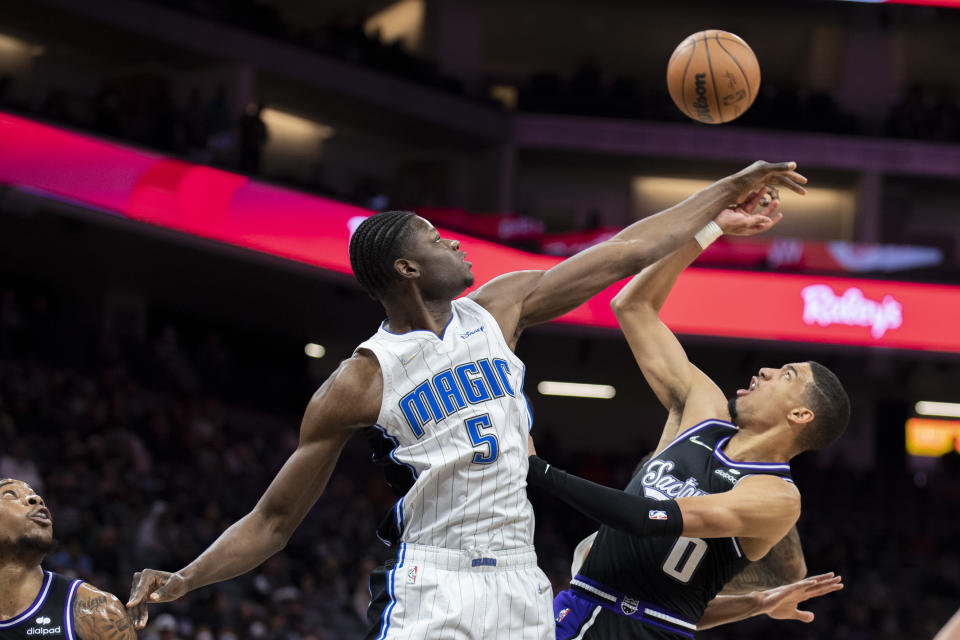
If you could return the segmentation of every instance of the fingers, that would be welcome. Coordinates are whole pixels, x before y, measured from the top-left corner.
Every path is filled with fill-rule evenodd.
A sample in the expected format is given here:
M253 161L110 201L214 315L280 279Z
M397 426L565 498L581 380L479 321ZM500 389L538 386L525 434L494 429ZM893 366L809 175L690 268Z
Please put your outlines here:
M796 620L806 623L810 623L815 619L815 615L811 612L807 611L797 610L793 618Z
M773 198L758 211L754 212L758 215L767 220L771 220L775 217L778 219L783 217L779 210L781 202L778 198Z
M820 581L830 579L835 576L834 572L831 572L808 577L806 580L811 580Z
M754 232L759 232L767 230L779 222L783 217L782 213L778 212L771 214L779 207L779 202L776 201L762 210L746 218L745 223L746 230Z
M806 183L807 179L801 175L791 171L789 174L775 174L768 177L767 182L785 187L803 196L807 192L801 185Z
M803 599L810 599L822 596L832 592L843 590L844 586L840 581L839 577L830 581L810 587L805 591Z
M751 215L757 207L758 207L765 197L765 189L760 189L749 194L742 204L739 205L744 212Z
M754 184L758 181L777 184L786 187L799 194L804 195L805 191L802 185L808 182L807 178L796 171L796 162L771 163L763 161L759 161L740 174L746 179Z
M776 163L771 163L763 160L759 160L749 167L751 169L767 173L778 172L785 172L794 171L797 167L796 162L791 161Z
M133 608L141 603L146 591L146 587L143 578L142 572L135 572L133 579L133 583L128 601L125 606L128 608Z
M134 607L130 614L132 620L133 620L135 629L140 630L145 628L149 619L148 609L146 604L141 604L135 607Z
M174 580L168 579L166 582L152 593L149 598L151 602L166 602L176 600L180 594L176 593L177 587Z

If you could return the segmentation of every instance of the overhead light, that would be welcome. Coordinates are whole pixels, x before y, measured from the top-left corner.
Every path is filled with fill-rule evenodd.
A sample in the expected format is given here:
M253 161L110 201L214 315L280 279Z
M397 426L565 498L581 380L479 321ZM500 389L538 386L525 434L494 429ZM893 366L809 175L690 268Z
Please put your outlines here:
M363 26L367 37L378 37L382 42L389 43L399 40L403 42L410 51L416 52L420 50L426 12L424 0L398 0L367 19Z
M304 348L304 352L308 357L315 358L323 358L326 352L326 350L324 346L314 343L307 343Z
M300 139L305 138L311 141L318 140L325 140L335 135L335 129L328 125L283 111L267 107L261 110L261 117L268 129L271 138L277 136L285 138Z
M539 393L543 395L564 396L604 399L612 399L616 393L615 387L609 385L605 385L551 381L541 381L537 387Z
M918 401L915 406L915 410L917 414L923 415L947 417L955 417L960 418L960 403L937 402L929 401Z

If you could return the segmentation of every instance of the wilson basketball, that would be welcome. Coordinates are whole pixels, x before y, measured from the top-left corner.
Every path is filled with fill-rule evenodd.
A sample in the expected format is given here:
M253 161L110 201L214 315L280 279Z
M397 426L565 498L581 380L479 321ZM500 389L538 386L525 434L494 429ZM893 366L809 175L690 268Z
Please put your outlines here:
M681 42L674 51L668 63L667 82L670 95L677 107L690 118L708 124L717 124L732 121L744 113L754 100L758 92L760 80L760 70L756 56L748 44L738 36L722 30L706 30L691 35Z

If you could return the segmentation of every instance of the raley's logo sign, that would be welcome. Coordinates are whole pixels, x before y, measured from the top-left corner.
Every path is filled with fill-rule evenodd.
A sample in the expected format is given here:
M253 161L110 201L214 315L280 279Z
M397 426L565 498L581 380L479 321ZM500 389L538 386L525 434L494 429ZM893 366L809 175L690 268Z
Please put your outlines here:
M903 305L891 295L884 295L881 301L869 300L858 287L847 288L842 295L835 294L833 288L824 284L815 284L804 287L801 292L804 304L803 311L804 324L825 327L835 324L854 326L869 327L871 338L880 339L890 330L900 328L903 323Z

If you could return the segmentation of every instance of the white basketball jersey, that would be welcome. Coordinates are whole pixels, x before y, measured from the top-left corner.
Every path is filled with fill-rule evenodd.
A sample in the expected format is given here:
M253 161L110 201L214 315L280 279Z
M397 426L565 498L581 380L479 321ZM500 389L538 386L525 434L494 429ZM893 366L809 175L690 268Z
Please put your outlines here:
M375 353L383 374L383 399L376 427L379 444L374 443L375 460L385 468L389 484L404 494L377 533L388 543L400 542L452 549L512 549L533 544L534 516L526 495L527 437L533 420L522 390L525 365L511 352L493 316L472 300L463 297L452 302L452 317L441 337L423 329L395 335L381 327L375 335L357 347Z

